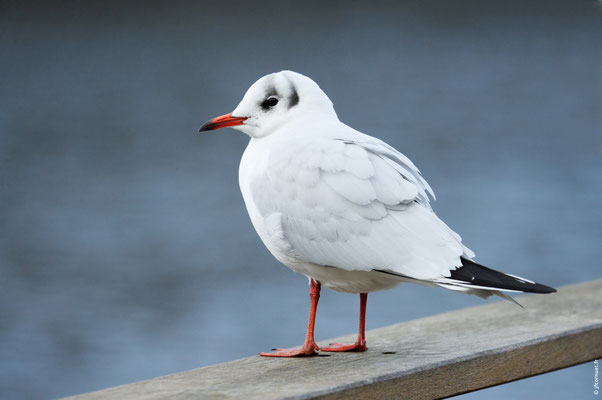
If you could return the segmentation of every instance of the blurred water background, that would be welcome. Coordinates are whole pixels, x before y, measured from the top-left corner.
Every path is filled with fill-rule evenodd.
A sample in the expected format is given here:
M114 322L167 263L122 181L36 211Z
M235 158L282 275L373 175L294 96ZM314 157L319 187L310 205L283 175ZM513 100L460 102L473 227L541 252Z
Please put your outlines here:
M387 141L414 160L437 193L436 211L476 251L479 262L556 287L601 277L602 239L601 3L592 1L536 2L515 1L333 2L45 2L1 1L0 6L0 393L2 399L48 398L89 391L252 355L267 349L301 344L308 311L307 280L277 263L262 245L250 223L237 185L237 165L249 138L230 129L202 135L196 133L202 121L232 111L246 90L261 75L289 68L314 78L334 102L340 118L349 125ZM409 285L369 296L367 326L373 328L483 303L480 299L442 290ZM463 396L476 399L539 398L562 399L592 397L593 367L588 364ZM318 312L317 339L323 339L356 331L358 296L324 291Z

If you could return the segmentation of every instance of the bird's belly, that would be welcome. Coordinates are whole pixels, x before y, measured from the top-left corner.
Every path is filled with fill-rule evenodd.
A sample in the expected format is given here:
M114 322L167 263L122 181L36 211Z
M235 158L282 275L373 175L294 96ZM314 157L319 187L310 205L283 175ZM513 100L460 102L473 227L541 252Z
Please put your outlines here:
M329 288L340 292L353 293L365 293L388 289L395 287L400 283L404 282L403 278L380 272L374 271L349 271L334 267L325 266L309 263L299 263L295 265L287 265L294 271L319 281L322 285Z

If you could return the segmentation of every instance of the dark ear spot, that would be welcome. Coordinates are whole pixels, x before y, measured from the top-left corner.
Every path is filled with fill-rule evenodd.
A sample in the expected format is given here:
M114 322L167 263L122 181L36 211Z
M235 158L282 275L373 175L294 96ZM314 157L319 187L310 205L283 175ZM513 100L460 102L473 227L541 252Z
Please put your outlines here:
M299 97L295 87L293 85L291 88L291 94L289 97L289 109L293 107L299 103Z

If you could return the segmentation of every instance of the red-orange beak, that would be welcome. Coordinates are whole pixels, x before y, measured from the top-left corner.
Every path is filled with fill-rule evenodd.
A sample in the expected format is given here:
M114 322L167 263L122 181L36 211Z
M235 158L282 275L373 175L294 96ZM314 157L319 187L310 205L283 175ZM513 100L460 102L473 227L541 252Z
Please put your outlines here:
M231 126L242 125L243 121L247 119L247 117L232 117L231 113L224 115L212 119L204 123L201 127L199 131L200 132L219 129L225 127Z

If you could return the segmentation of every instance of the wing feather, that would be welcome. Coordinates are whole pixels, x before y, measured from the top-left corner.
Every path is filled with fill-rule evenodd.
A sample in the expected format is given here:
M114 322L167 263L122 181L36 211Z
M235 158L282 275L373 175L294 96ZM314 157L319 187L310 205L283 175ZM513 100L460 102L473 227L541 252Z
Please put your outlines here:
M251 183L250 187L256 207L270 225L267 233L274 236L274 242L279 251L298 260L350 270L384 270L418 279L434 279L450 276L450 270L462 265L460 257L471 257L472 252L461 244L461 238L441 221L431 210L428 195L434 196L431 188L411 161L391 147L376 139L359 137L355 140L324 138L314 139L304 147L272 154L268 158L267 175Z

